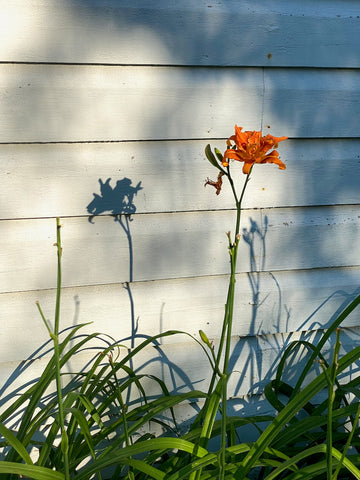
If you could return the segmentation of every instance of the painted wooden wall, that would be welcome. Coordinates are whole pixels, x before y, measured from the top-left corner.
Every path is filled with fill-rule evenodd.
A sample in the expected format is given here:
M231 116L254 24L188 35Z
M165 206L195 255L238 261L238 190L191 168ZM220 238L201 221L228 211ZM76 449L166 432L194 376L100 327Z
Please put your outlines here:
M270 165L255 169L245 199L235 315L232 390L235 408L259 399L265 383L271 378L282 348L293 338L315 338L334 316L360 289L360 6L351 0L198 1L138 0L61 0L0 0L0 140L1 178L0 201L0 379L2 385L23 359L38 358L20 377L12 376L3 393L39 372L48 357L33 353L48 339L34 302L39 300L48 318L53 318L56 279L55 216L63 218L63 282L62 327L92 321L85 331L100 331L133 345L145 337L170 329L182 329L196 336L202 328L216 344L221 326L229 270L225 231L234 229L234 213L231 192L226 187L218 198L212 188L203 189L204 179L215 174L203 153L207 142L222 149L235 124L288 138L278 149L288 168L283 172ZM160 350L151 348L140 361L169 380L169 388L181 389L190 382L203 389L210 373L199 347L183 335L164 340ZM355 311L347 321L343 341L345 349L358 340L360 313ZM116 221L111 214L132 213L131 221Z

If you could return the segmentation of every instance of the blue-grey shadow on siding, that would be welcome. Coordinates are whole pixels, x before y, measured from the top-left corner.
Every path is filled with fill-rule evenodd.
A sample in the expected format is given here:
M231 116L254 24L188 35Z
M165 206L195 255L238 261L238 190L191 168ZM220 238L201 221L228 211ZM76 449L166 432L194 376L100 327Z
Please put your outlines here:
M89 217L89 222L94 223L94 217L101 214L108 213L114 216L114 220L120 224L127 237L129 252L129 282L126 282L125 287L128 293L131 312L131 347L134 348L134 342L138 327L138 323L135 317L135 310L133 297L130 285L133 280L133 248L130 224L132 220L131 215L136 212L136 207L134 203L134 196L144 187L141 187L141 181L134 187L131 179L125 177L121 180L117 180L114 188L110 184L111 178L107 178L105 182L99 177L100 190L100 194L94 193L94 197L87 207L87 211L91 214Z
M117 181L115 187L110 186L111 177L104 182L101 178L99 179L101 195L94 193L94 197L87 207L87 210L90 214L89 220L92 224L94 216L106 213L117 216L118 215L130 215L136 212L136 207L134 203L134 196L144 187L141 187L141 181L134 187L132 186L132 182L129 178L125 177L123 179Z

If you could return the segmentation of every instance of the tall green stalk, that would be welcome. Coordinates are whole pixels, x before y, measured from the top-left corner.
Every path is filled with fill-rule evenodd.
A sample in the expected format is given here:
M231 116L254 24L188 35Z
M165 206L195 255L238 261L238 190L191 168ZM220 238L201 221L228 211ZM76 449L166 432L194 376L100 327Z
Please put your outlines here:
M57 281L56 298L55 311L54 328L53 333L49 324L45 317L39 304L37 303L39 311L52 340L54 345L55 372L57 396L59 412L58 411L61 436L61 448L63 456L65 480L69 480L70 478L68 446L68 437L65 425L65 419L62 390L61 379L60 354L59 340L60 318L61 287L62 279L61 256L62 258L61 231L60 219L56 218L57 232L57 240L55 245L57 248Z
M245 180L239 200L237 194L228 166L227 171L227 177L231 186L237 209L236 224L234 238L232 243L230 231L227 233L229 240L229 244L230 264L231 268L227 301L225 308L225 312L223 330L217 359L220 364L223 345L225 341L225 350L222 373L222 394L221 403L222 407L221 428L221 442L220 465L220 480L225 478L227 436L227 387L230 374L229 369L229 362L231 350L232 327L233 319L235 293L236 271L238 247L240 242L240 235L241 205L247 185L250 179L251 169Z
M208 145L205 150L206 155L211 164L216 167L220 171L217 182L207 180L206 184L211 184L217 188L217 194L221 189L223 175L228 178L234 198L236 207L236 221L234 237L231 236L231 232L227 232L228 241L229 241L228 247L230 258L230 276L224 317L220 339L215 361L215 365L209 387L207 399L204 406L202 415L200 415L203 425L199 446L206 447L210 438L218 409L221 402L221 446L219 460L220 474L219 478L223 479L225 475L227 435L227 387L230 374L229 369L229 362L231 350L232 328L234 306L236 275L237 255L240 239L241 205L250 176L252 169L252 165L247 175L239 198L230 171L229 165L225 169L220 166L218 161L222 162L223 157L217 149L214 149L218 160L216 160ZM199 480L201 474L199 470L198 473L190 478Z

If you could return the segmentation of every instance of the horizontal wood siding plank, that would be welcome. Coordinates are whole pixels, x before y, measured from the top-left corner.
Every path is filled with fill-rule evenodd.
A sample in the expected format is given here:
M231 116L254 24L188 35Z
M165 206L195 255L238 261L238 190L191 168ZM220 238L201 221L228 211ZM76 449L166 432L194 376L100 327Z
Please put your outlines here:
M0 69L1 81L0 93L3 97L3 106L0 112L0 123L1 127L0 142L32 141L36 142L59 141L94 141L208 138L221 136L221 127L226 137L236 121L247 125L252 129L260 128L261 121L263 82L261 69L230 70L185 68L130 67L88 66L2 65ZM228 103L232 104L235 113L229 118Z
M162 142L129 142L94 144L64 144L0 145L0 157L2 162L0 200L0 219L88 215L92 211L97 214L122 213L129 195L133 195L131 208L138 213L171 212L178 211L228 209L233 208L234 202L230 187L224 182L221 196L216 196L213 187L202 188L207 177L215 178L217 173L205 158L204 151L207 141L166 141ZM310 139L304 140L289 140L280 144L279 150L281 158L287 165L286 171L282 172L275 166L262 166L254 169L243 203L243 208L253 208L348 204L360 204L360 140L340 139ZM233 164L232 170L236 183L240 186L244 180L240 165ZM225 142L221 140L209 140L212 146L224 149ZM102 189L99 180L105 185L109 178L107 190Z
M218 65L351 67L360 67L360 60L354 48L359 45L360 24L357 4L348 0L306 2L276 0L268 4L260 0L246 1L229 0L222 2L210 0L202 4L188 0L176 4L165 0L156 1L130 0L119 2L115 0L84 2L73 0L65 2L34 0L2 0L0 4L2 13L0 33L0 61L135 64Z
M169 214L135 214L131 222L124 216L120 222L106 216L96 217L91 224L86 218L63 218L63 280L65 286L86 285L224 274L228 273L228 260L226 231L233 229L235 218L235 211L212 211ZM358 207L350 206L287 209L272 209L244 210L243 215L242 241L239 252L240 263L238 272L308 269L312 268L360 265L360 254L357 241L359 236L360 222ZM55 223L53 219L34 220L0 221L0 257L2 268L0 275L0 291L5 292L50 288L55 285L55 251L54 247Z
M65 329L77 325L92 322L80 330L86 334L97 332L109 335L129 347L140 344L145 338L170 330L185 331L199 339L199 329L203 330L211 340L217 342L221 331L228 280L228 275L211 276L146 282L135 282L130 285L118 284L65 288L62 292L61 317L61 328ZM343 309L360 290L360 267L355 267L294 271L281 271L269 273L238 274L237 279L233 333L235 337L286 333L327 328L338 312ZM55 290L35 291L0 294L0 316L2 320L0 362L18 361L29 357L37 348L48 340L48 334L40 318L35 302L39 301L46 318L52 321L55 305ZM189 336L175 335L158 340L160 344L193 343ZM341 326L355 327L359 325L360 310L356 309Z
M277 136L285 135L295 137L359 137L358 126L360 119L360 70L331 70L272 69L266 70L264 79L262 68L236 68L225 69L211 68L78 66L50 65L0 65L2 106L0 112L0 143L26 142L109 141L169 139L227 138L232 131L235 122L249 130L259 130L263 126L264 130Z
M263 124L271 127L270 132L287 132L286 136L297 137L358 137L356 125L357 119L360 114L360 95L359 82L360 70L341 70L275 69L266 69L264 73L265 78L264 113ZM356 124L351 124L352 120Z

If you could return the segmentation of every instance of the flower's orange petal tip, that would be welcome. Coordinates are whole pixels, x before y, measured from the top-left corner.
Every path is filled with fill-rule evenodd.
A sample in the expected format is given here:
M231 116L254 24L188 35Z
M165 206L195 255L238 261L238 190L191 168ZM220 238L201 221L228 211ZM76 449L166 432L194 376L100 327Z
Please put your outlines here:
M244 165L242 170L244 174L249 174L252 166L254 164L250 163L246 163L248 162L244 163Z

